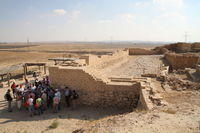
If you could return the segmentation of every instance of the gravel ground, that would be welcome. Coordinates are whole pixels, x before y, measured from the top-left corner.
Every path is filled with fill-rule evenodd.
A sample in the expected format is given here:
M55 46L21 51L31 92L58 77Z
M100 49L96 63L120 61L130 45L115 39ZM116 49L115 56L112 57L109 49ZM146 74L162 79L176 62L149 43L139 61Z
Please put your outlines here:
M103 71L104 75L107 75L109 77L136 77L141 77L141 74L155 74L159 73L160 66L162 65L162 61L159 59L163 56L157 55L149 55L145 56L131 56L127 57L130 58L125 62L120 63L122 64L117 64L111 67L107 68L106 67Z

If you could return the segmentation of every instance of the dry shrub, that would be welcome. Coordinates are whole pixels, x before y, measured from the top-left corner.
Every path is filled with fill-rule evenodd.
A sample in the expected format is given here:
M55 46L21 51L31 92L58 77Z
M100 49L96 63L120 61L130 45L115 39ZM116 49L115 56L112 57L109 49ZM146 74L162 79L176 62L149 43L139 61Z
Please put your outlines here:
M81 128L81 129L74 130L72 133L84 133L84 129Z
M58 127L59 125L59 123L57 119L56 120L55 119L49 127L49 129L54 129Z
M163 110L163 112L170 114L175 114L177 112L175 110L171 109L166 109L168 110Z

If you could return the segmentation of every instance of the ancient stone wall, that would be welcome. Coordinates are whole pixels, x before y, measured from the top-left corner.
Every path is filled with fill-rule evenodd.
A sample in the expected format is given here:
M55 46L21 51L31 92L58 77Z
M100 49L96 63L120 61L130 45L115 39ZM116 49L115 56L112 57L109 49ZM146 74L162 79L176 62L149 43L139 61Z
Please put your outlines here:
M166 55L165 53L165 58L169 63L172 67L173 69L177 69L192 68L196 68L196 63L197 65L198 60L200 57L198 54L179 54L171 53L167 53Z
M51 83L53 86L58 87L63 86L67 86L75 90L76 90L80 97L78 100L79 104L97 107L117 107L121 108L128 107L132 107L137 106L137 103L139 98L139 94L140 84L138 83L132 84L126 84L106 83L100 80L95 80L92 76L87 73L81 68L76 68L70 67L72 68L56 67L50 67L49 70L49 75Z
M129 55L151 55L155 54L154 51L150 50L143 49L137 48L130 48L129 51Z
M111 55L101 55L97 56L93 55L89 55L89 65L95 68L104 68L108 66L113 65L113 64L123 60L128 57L128 51L124 51L120 50L115 52Z
M170 51L166 48L162 47L156 47L156 48L151 50L136 48L130 48L129 51L129 55L159 55L164 54L169 52Z
M193 43L192 46L192 50L195 52L200 52L200 43Z
M200 64L196 66L196 72L200 77Z
M200 52L200 43L184 43L178 42L180 43L176 43L163 46L154 48L156 49L165 48L169 50L170 51L172 51L178 53L193 52Z

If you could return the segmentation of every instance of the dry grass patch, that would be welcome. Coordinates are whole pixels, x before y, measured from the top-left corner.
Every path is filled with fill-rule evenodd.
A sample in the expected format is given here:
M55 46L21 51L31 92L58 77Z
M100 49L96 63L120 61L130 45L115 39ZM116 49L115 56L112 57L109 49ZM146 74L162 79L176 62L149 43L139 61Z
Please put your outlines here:
M56 118L48 128L51 129L56 129L59 125L59 123L57 119Z
M165 109L167 110L163 110L163 112L170 114L176 114L176 111L172 109Z

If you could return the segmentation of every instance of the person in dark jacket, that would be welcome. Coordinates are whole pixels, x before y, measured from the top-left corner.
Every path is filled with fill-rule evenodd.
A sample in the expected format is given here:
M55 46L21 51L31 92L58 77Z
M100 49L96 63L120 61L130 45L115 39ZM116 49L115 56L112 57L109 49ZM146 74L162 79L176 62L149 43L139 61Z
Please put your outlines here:
M71 91L68 87L65 87L65 100L67 107L70 107L70 103Z
M13 99L11 95L11 91L12 90L8 89L5 95L5 98L8 102L8 112L12 112L12 101Z
M77 100L79 97L78 93L74 90L73 89L71 93L71 97L72 101L71 99L72 109L75 109L77 104L78 104L78 100Z

